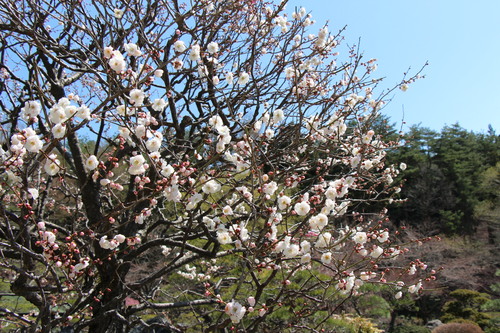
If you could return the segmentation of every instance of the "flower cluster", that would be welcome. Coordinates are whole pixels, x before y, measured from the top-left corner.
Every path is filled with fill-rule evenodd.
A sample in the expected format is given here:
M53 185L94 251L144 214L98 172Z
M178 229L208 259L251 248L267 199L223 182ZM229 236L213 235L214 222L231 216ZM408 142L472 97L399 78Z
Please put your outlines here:
M322 311L325 295L339 301L360 293L363 283L387 284L399 298L404 292L418 293L435 273L419 260L394 265L408 251L393 234L385 205L398 199L400 173L407 165L388 165L385 152L397 146L372 127L385 97L373 98L378 80L369 77L376 61L363 62L355 49L349 49L346 60L339 59L338 40L325 25L311 35L312 16L302 7L289 17L282 6L256 2L197 0L174 9L147 13L151 6L121 9L102 3L89 13L105 12L107 30L96 39L92 31L101 25L83 27L84 18L65 28L91 44L83 53L59 45L75 45L73 33L57 35L58 29L36 32L33 38L8 37L12 45L23 44L23 50L35 49L55 61L38 62L28 94L5 79L14 113L2 117L1 133L9 133L0 151L2 209L13 230L0 236L2 246L26 256L25 273L15 272L21 282L44 295L54 293L56 300L73 304L67 315L79 316L78 324L84 329L113 312L129 316L117 299L142 299L134 311L173 307L189 292L188 308L215 303L223 305L207 313L214 325L243 324L251 331L281 306L294 311ZM32 274L34 267L58 288L48 287ZM58 41L57 45L44 49L29 40ZM414 78L406 78L400 87L404 91ZM36 239L37 252L31 252L31 239ZM45 58L35 53L30 61ZM26 71L34 66L28 61Z

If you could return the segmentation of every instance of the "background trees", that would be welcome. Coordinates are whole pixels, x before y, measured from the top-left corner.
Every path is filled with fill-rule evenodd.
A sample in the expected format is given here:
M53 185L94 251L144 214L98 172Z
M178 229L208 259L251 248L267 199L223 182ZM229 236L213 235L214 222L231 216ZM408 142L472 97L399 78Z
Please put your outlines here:
M390 156L392 162L405 160L408 165L402 176L407 180L402 192L403 196L408 199L406 203L393 211L396 220L406 220L412 225L449 233L471 234L487 213L493 214L493 203L498 197L498 189L495 185L495 166L499 159L499 144L498 137L491 127L487 134L469 132L457 124L443 128L440 133L416 126L407 133L404 144ZM496 219L490 216L489 223L493 231Z
M398 292L420 293L424 277L432 280L434 272L419 260L396 266L392 260L408 251L390 236L384 206L400 188L394 181L403 168L385 163L386 150L396 145L370 128L384 102L384 93L375 93L379 80L372 78L376 60L363 59L354 47L339 57L340 34L331 34L326 26L317 26L304 8L285 14L285 3L195 0L188 4L171 1L0 1L0 21L2 172L0 234L1 265L12 296L21 297L31 309L28 313L1 307L10 327L49 332L55 327L68 326L93 332L120 332L147 325L147 317L158 317L153 324L174 331L223 331L232 326L243 332L319 330L364 283L386 284ZM418 76L405 78L400 84L403 89Z

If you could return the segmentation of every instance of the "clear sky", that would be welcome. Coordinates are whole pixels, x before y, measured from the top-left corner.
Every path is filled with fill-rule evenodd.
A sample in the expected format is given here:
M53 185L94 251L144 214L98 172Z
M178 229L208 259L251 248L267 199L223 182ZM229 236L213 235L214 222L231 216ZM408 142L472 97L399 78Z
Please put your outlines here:
M399 82L409 67L415 72L428 61L429 65L422 73L427 77L411 85L407 92L397 91L391 104L383 112L400 125L403 118L407 126L416 124L436 130L458 122L463 128L477 132L486 132L490 123L498 134L500 130L500 0L365 0L290 0L287 11L291 14L296 6L306 8L317 22L313 29L317 29L328 20L330 31L335 32L347 25L344 35L346 43L356 44L361 37L361 48L366 58L377 58L379 66L375 76L385 77L384 87L389 87Z

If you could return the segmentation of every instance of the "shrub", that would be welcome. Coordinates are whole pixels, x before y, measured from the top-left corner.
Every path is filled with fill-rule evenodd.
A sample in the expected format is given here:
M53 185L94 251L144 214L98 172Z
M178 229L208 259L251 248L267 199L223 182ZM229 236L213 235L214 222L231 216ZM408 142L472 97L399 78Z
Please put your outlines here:
M448 323L450 324L445 324L438 327L433 330L432 333L480 333L484 331L477 325L470 323Z

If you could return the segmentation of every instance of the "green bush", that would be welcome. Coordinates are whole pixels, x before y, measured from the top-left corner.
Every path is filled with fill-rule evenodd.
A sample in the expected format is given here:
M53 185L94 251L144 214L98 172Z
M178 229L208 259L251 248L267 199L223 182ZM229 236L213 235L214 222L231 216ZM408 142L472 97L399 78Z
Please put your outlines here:
M487 314L481 311L481 307L490 300L490 296L486 294L471 290L463 289L458 289L450 293L450 296L454 298L454 300L447 302L443 307L443 315L440 319L444 322L456 322L460 321L465 322L470 322L478 324L481 328L485 329L491 325L491 317Z

